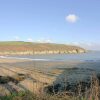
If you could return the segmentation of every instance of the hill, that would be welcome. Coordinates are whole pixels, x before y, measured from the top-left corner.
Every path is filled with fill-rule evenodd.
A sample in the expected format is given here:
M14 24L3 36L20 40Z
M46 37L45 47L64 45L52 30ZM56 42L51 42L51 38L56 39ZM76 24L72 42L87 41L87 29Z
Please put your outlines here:
M62 44L48 43L36 43L30 42L16 41L9 41L7 42L0 42L0 52L1 56L3 54L20 54L18 55L22 54L20 55L29 54L31 55L36 54L54 54L69 53L84 53L85 51L86 50L80 47L68 45Z

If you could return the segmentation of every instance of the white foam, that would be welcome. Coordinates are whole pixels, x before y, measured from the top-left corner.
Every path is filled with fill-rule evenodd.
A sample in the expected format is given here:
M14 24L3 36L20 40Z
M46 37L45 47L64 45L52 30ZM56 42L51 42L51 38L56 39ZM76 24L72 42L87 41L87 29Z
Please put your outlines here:
M1 56L0 57L0 58L7 59L19 59L26 60L39 61L50 61L50 59L35 59L29 58L25 58L13 57Z

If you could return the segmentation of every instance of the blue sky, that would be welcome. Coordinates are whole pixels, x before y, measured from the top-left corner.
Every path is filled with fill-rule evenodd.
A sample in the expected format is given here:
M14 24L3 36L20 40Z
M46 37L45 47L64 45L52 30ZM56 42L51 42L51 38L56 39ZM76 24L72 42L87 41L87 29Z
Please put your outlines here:
M88 49L100 49L100 0L0 0L0 40L3 41L11 41L15 40L39 42L52 42L69 44L73 44L82 46Z

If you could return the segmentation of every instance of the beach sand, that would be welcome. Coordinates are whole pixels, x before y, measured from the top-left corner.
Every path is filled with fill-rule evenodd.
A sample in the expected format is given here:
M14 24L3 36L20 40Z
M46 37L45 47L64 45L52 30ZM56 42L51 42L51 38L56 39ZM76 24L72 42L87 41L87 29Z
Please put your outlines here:
M57 80L59 77L60 76L64 73L65 73L66 68L67 69L84 68L89 68L94 70L96 68L100 68L99 65L100 67L100 62L87 62L71 61L64 61L60 62L54 61L56 62L52 61L35 61L19 59L10 59L0 58L0 76L4 77L8 76L11 78L9 79L13 78L13 80L9 80L6 84L5 86L5 84L1 84L0 87L2 86L4 91L3 90L4 94L0 94L0 95L4 95L6 90L7 94L8 94L14 91L13 90L13 89L17 90L14 92L19 91L23 91L28 90L32 92L37 93L43 92L44 87L48 87L46 86L53 84L53 82L57 81ZM9 91L11 92L8 92Z

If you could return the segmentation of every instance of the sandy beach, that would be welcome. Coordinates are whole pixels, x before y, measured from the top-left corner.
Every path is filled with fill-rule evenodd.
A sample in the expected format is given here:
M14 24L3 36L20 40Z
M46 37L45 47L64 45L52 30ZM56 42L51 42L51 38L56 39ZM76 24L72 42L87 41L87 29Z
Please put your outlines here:
M15 91L15 92L28 90L32 92L37 93L43 92L44 87L48 87L46 86L53 84L53 82L57 82L60 76L64 76L62 75L69 72L65 72L67 71L72 72L72 74L68 74L68 76L73 75L73 76L83 74L88 71L88 70L92 69L93 72L96 66L97 67L99 68L100 62L88 62L70 61L66 61L68 62L63 61L59 62L49 61L34 61L19 59L10 59L0 58L0 77L7 77L8 79L5 80L9 80L3 84L1 82L0 85L1 88L0 88L3 92L0 95L10 94L14 89ZM82 69L82 70L78 70L78 73L79 74L73 73L79 68L86 68L86 70ZM8 78L9 76L10 78ZM79 72L80 71L80 74ZM84 70L84 73L83 72Z

